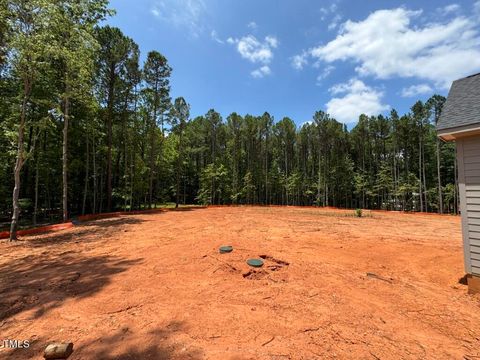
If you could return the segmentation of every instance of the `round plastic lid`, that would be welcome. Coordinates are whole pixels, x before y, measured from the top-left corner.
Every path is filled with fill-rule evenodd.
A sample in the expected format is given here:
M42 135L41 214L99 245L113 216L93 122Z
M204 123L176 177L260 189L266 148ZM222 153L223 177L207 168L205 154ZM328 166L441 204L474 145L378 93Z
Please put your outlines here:
M233 251L233 247L231 246L222 246L222 248L221 246L219 250L220 252L221 253L229 253Z
M248 259L247 262L247 264L253 267L262 267L264 263L263 260L259 259Z

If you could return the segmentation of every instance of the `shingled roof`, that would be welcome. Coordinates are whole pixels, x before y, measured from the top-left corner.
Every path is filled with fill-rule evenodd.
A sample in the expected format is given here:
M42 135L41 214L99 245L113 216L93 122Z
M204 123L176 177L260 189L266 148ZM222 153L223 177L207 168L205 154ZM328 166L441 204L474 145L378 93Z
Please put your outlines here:
M440 118L437 125L437 130L441 131L449 129L453 131L457 128L462 127L476 125L476 124L480 125L480 73L454 81L451 88Z

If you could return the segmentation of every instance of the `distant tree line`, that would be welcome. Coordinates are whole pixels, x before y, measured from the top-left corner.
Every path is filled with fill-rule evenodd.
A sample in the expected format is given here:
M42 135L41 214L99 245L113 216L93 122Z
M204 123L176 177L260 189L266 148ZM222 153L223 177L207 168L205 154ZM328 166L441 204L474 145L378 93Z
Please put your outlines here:
M440 142L436 136L435 128L445 99L437 94L425 103L416 102L408 114L401 116L393 109L389 116L360 116L358 123L351 131L322 111L316 112L310 122L298 127L292 119L284 118L277 122L267 112L260 116L232 114L225 119L213 109L191 120L189 104L183 98L171 99L169 81L172 69L163 55L156 51L150 51L141 65L138 45L116 28L98 24L112 12L106 0L0 0L0 210L5 224L11 219L11 235L14 240L20 219L25 223L35 223L69 218L78 214L149 208L171 201L177 204L257 204L310 205L412 211L457 212L456 168L454 146Z

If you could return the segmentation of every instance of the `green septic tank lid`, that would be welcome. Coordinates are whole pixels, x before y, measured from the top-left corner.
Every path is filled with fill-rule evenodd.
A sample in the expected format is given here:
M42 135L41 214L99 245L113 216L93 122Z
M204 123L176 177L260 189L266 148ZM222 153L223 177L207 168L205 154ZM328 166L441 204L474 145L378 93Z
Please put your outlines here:
M253 267L262 267L264 263L261 259L248 259L247 262L247 264Z
M220 246L219 252L222 253L229 253L233 251L233 247L231 246L222 246L221 248Z

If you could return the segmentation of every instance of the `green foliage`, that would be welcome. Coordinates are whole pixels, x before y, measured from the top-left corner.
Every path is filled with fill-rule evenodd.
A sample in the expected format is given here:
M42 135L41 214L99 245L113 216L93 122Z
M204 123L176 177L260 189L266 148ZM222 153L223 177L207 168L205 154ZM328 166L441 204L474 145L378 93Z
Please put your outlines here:
M241 193L242 198L246 204L254 204L254 196L255 186L252 174L249 170L245 175L243 179L243 185Z
M227 198L225 182L227 178L228 174L226 167L222 164L217 167L213 164L209 164L202 172L200 176L200 188L197 197L197 199L201 204L208 205L219 203L221 203L223 199Z
M363 216L363 212L361 208L360 210L359 208L355 210L355 217L357 217L361 218Z
M170 103L169 91L170 91L169 79L172 70L168 63L167 59L163 55L156 51L152 51L147 54L147 59L144 65L143 73L145 84L144 93L147 102L153 111L153 114L155 123L159 120L155 117L158 115L169 109Z
M19 198L19 203L22 210L22 211L31 212L33 208L33 204L31 199L27 198L21 198L20 200Z

